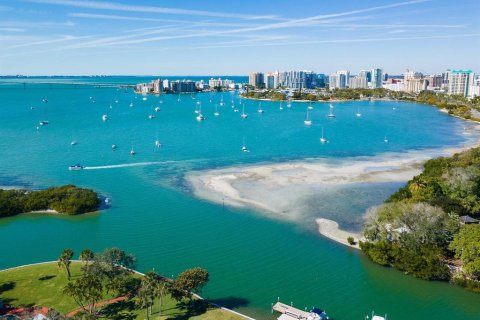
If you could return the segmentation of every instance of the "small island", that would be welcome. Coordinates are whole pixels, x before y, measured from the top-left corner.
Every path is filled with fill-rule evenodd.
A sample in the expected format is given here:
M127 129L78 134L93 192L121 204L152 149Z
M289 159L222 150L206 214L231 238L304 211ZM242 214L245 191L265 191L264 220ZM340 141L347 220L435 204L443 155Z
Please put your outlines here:
M8 190L0 189L0 218L5 217L12 216L23 213L36 212L52 212L70 215L74 215L97 211L100 205L100 200L96 192L90 189L79 188L74 185L63 185L65 186L47 188L43 190L35 191L24 189L16 189Z

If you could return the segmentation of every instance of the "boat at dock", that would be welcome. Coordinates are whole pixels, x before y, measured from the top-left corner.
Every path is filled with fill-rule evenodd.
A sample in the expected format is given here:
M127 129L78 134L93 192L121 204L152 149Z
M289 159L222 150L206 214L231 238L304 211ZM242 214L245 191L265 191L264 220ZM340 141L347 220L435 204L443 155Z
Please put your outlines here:
M272 310L273 310L282 314L276 320L325 320L329 319L325 311L314 307L308 312L283 303L279 301L272 306Z

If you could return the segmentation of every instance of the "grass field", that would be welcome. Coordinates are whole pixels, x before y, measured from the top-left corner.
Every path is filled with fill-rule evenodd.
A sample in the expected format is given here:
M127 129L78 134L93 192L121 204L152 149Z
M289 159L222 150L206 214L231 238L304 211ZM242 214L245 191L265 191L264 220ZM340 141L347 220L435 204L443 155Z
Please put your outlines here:
M59 268L56 263L41 264L17 268L0 272L0 299L3 303L18 307L44 306L55 309L64 314L78 308L74 300L61 292L68 281L65 268ZM197 308L193 310L184 302L178 303L167 294L163 299L162 308L162 314L159 313L159 300L153 305L151 319L184 319L211 320L215 319L236 320L245 318L217 308L211 308L204 310ZM137 309L133 301L128 300L106 306L102 309L105 319L146 319L146 311ZM72 280L81 274L81 263L72 261L71 268ZM105 300L113 298L105 295Z

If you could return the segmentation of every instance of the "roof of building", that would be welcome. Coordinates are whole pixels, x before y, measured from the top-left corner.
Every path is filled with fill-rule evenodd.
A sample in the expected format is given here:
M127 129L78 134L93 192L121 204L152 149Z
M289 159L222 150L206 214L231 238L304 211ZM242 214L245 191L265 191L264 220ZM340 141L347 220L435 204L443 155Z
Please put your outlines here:
M453 70L450 72L455 73L472 73L472 71L467 69L463 70Z
M479 223L480 221L469 216L465 216L467 215L463 216L459 216L461 217L459 218L461 222L466 223Z

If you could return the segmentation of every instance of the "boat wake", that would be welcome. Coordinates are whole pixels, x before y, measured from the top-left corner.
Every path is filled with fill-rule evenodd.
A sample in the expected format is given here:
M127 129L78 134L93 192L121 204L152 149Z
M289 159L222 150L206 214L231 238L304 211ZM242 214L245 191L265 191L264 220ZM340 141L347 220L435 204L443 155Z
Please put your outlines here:
M86 170L95 170L108 169L112 169L130 167L144 166L155 165L165 164L165 162L162 162L157 161L153 162L140 162L136 163L120 164L115 165L95 166L87 166L82 169Z

